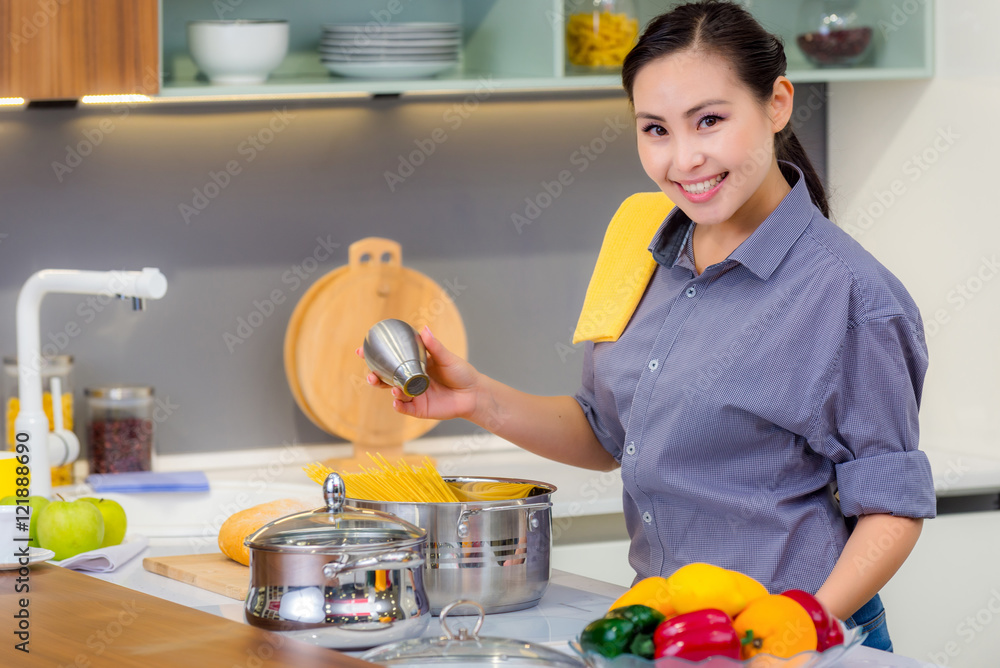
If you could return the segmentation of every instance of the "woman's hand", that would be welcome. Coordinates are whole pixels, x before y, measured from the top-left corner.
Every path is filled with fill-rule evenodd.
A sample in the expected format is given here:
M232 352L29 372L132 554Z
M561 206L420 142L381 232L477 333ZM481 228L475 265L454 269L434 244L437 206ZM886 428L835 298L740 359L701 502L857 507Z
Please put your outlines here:
M409 397L398 388L385 383L373 372L368 373L367 382L375 387L389 388L394 399L393 407L397 412L419 418L443 420L459 417L467 418L475 411L477 404L479 373L470 363L450 351L430 333L429 328L425 326L419 334L427 352L426 370L430 381L427 391L415 397ZM363 348L359 347L355 352L363 358Z

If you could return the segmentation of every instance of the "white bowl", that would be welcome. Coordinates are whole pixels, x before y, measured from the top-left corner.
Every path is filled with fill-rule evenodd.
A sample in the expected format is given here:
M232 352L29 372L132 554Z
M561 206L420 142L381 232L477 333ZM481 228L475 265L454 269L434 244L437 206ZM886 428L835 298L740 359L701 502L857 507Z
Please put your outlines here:
M288 51L289 26L287 20L206 20L187 22L188 47L194 61L213 84L262 84L267 78L282 62Z

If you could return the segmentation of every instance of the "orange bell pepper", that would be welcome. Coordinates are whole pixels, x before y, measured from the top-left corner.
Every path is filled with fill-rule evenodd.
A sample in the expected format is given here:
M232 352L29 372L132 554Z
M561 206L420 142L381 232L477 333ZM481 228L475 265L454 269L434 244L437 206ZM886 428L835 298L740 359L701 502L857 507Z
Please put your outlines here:
M782 658L790 658L802 652L816 650L818 640L816 628L809 613L797 602L789 597L778 594L760 598L750 603L734 620L734 627L742 642L742 659L747 660L759 654L768 654Z

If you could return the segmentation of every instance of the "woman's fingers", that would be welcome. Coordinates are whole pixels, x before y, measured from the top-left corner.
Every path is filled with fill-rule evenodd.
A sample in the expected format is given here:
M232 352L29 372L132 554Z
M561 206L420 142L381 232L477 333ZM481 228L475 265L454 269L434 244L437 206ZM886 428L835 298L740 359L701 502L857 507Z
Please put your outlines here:
M429 329L429 327L425 325L420 333L425 348L430 356L434 357L437 364L446 365L456 356L439 341L435 338Z

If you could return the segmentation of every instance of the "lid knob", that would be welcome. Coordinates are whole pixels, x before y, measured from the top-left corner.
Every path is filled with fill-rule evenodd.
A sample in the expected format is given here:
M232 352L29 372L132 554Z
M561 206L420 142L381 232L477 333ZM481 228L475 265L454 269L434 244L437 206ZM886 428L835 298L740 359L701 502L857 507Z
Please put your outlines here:
M330 513L339 513L344 503L346 496L346 490L344 482L341 476L335 472L331 472L325 480L323 485L325 502Z

